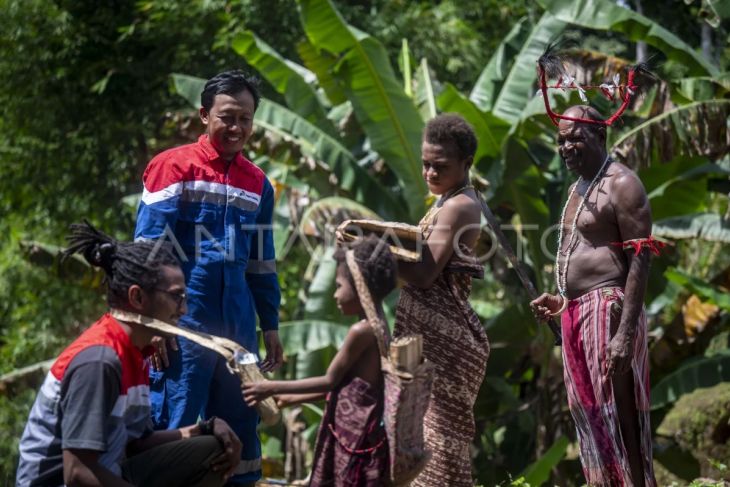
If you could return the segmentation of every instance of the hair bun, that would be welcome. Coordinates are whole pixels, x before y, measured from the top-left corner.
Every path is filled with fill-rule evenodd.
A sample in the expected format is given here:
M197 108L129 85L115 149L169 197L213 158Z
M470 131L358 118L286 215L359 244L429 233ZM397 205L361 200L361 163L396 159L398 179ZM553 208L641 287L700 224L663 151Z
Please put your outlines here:
M84 252L84 256L90 264L102 268L109 274L112 272L112 265L116 255L116 245L111 243L106 242L104 243L98 243L86 252Z

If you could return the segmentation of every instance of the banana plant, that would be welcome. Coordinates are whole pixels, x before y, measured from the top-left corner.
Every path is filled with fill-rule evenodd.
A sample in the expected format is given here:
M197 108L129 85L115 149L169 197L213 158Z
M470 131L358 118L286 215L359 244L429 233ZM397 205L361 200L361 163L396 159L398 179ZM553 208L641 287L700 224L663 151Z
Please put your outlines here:
M306 34L313 47L339 58L333 69L334 75L340 82L343 90L352 104L356 116L374 149L384 160L397 176L409 208L411 220L415 221L423 214L425 207L425 184L421 178L420 145L423 122L411 98L407 96L395 74L382 44L371 36L347 24L329 0L299 0L302 23Z

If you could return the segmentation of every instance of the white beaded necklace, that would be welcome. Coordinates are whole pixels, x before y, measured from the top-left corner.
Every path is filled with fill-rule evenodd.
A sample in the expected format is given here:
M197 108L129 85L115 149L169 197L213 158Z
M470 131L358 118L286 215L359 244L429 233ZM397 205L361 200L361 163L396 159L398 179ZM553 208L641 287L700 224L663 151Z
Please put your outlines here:
M559 294L566 299L567 287L567 274L568 264L572 251L573 244L576 233L578 217L583 209L590 194L595 186L601 178L610 161L610 156L607 156L601 167L594 177L583 196L577 209L571 227L570 239L567 246L566 252L562 252L563 234L563 230L565 223L565 214L568 206L577 187L583 180L581 175L571 190L562 211L560 221L558 237L558 250L556 254L555 265L555 276ZM559 262L559 258L561 253L565 255L564 267L562 270Z

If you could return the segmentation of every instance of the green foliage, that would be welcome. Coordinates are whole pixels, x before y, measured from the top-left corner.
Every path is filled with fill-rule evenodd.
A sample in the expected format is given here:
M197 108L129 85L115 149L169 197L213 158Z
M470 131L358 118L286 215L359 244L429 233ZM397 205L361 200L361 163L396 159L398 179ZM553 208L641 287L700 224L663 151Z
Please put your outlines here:
M665 275L668 279L701 296L704 300L725 310L730 312L730 295L722 289L718 289L702 279L697 278L679 269L674 268L666 270Z
M703 477L692 483L698 485L705 484L714 485L713 479L730 480L730 473L724 463L725 459L730 458L730 445L727 441L727 424L730 417L730 382L725 382L709 388L698 389L682 397L665 416L656 430L660 437L671 439L676 446L675 461L667 461L659 455L660 462L677 476L683 479L690 480L696 477ZM688 468L689 463L682 464L682 455L696 461L695 466Z
M621 135L615 142L612 149L620 154L630 167L645 167L651 163L668 162L680 156L699 156L720 159L727 154L730 137L727 127L727 120L730 115L730 100L715 98L693 102L672 109L653 117Z
M541 4L558 19L586 28L615 32L623 34L631 41L642 41L657 48L668 58L681 63L688 68L690 75L718 75L718 69L673 33L650 19L629 10L607 0L583 0L577 1L555 0L540 0Z
M728 78L699 54L699 7L678 2L663 10L649 1L643 17L608 0L543 0L538 4L514 0L328 2L324 0L300 0L298 11L291 0L162 2L126 0L104 5L88 1L6 0L0 3L0 158L4 175L0 183L0 315L0 373L52 356L100 314L105 302L74 269L56 268L51 246L21 251L20 242L43 242L60 246L67 224L84 216L122 238L130 238L141 173L152 154L190 139L203 78L230 67L253 69L266 81L249 155L276 183L275 235L283 297L281 334L288 358L284 379L323 374L349 328L332 301L334 267L327 235L341 219L357 214L413 222L423 214L426 192L420 173L420 135L424 122L440 111L458 111L474 125L480 141L474 174L488 179L487 197L502 222L516 226L508 236L522 250L539 287L552 290L550 258L542 249L541 231L556 221L570 178L553 151L555 129L547 121L541 99L535 97L535 61L549 43L564 35L586 46L608 46L627 58L637 40L645 40L667 65L661 67L667 99L658 88L637 111L625 114L626 126L611 129L611 138L646 183L656 220L655 233L682 243L657 261L649 298L654 304L657 327L668 330L689 291L728 310L723 288L696 278L724 261L727 227L725 191L713 195L713 184L727 183L727 167L718 161L727 153ZM478 397L475 470L484 485L542 485L555 472L571 486L580 480L574 461L563 459L573 426L565 418L559 359L544 328L534 322L511 269L498 257L487 262L487 280L475 284L472 303L485 322L492 345L486 380ZM697 343L681 367L655 382L655 407L670 405L685 392L727 378L726 354L707 355ZM0 394L0 419L17 439L35 391L27 390L13 401ZM6 441L1 452L0 479L13 480L16 445ZM312 442L322 412L306 407L307 434ZM264 447L270 457L280 456L280 432L270 431ZM551 92L554 105L561 109L578 98ZM722 28L712 32L714 42L728 37ZM729 65L726 47L720 65ZM523 472L513 481L509 472Z
M682 396L700 388L711 387L723 382L730 382L730 349L709 357L694 357L654 385L651 391L651 397L652 409L659 409L678 400Z
M415 220L422 215L424 208L425 185L420 174L420 142L422 121L411 99L405 94L396 78L384 48L376 39L346 24L328 0L300 0L303 26L310 42L316 47L340 57L335 70L353 107L355 113L374 150L385 159L398 177L405 192L403 196L408 203L411 218Z
M548 46L552 42L566 29L567 23L554 17L546 12L532 28L526 36L521 32L513 32L513 36L505 40L503 47L494 54L494 61L490 60L479 80L481 86L476 90L483 90L484 94L478 95L473 92L472 97L478 97L482 99L490 93L492 100L488 106L495 115L511 123L516 122L528 101L534 96L536 75L535 63ZM504 52L508 45L514 49L516 45L524 38L518 52L510 62L505 63ZM501 83L501 89L497 92L493 86ZM504 64L510 64L509 68Z
M340 348L350 328L340 323L336 323L320 320L300 320L280 323L279 331L281 340L284 347L284 352L286 356L302 355L330 347Z
M238 35L232 42L232 48L240 55L268 81L276 91L283 95L289 108L300 116L315 124L331 133L334 129L327 119L314 88L310 83L314 80L314 75L305 68L283 58L267 44L250 32L245 32Z
M518 484L513 483L512 485L533 485L537 486L544 485L549 479L552 470L562 459L565 455L569 442L568 438L562 436L552 445L544 455L521 474L520 479L524 479L524 483Z
M32 389L26 389L19 395L11 398L0 394L0 422L3 426L4 436L4 441L0 442L0 481L5 485L14 485L18 459L18 443L26 423L27 417L36 395L36 391Z

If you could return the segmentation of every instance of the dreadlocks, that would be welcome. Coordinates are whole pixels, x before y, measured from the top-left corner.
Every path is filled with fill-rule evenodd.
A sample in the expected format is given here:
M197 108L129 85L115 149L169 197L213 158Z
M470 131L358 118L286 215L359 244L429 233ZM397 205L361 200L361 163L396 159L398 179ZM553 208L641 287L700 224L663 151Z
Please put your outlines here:
M84 223L70 225L71 234L66 237L69 245L62 255L63 260L76 253L80 253L90 265L102 268L105 273L105 281L107 285L107 302L112 307L127 304L127 295L129 287L135 284L146 290L153 289L159 281L161 266L179 266L179 262L173 253L170 244L159 241L119 242L95 228L85 219Z

